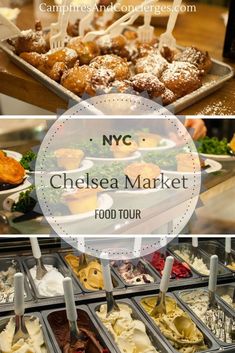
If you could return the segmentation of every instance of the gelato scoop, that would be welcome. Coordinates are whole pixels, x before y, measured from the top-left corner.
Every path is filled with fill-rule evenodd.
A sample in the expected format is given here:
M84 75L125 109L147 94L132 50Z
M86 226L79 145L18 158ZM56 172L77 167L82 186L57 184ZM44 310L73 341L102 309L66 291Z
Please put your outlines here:
M108 317L106 317L107 309L107 305L104 303L96 313L113 338L119 349L123 353L158 353L148 337L144 323L139 320L135 320L132 316L132 311L131 307L126 304L118 304L120 311L115 311L111 313Z
M58 344L63 353L109 353L108 349L103 347L99 341L95 332L94 331L92 323L88 315L84 310L78 309L78 320L77 322L79 330L84 334L84 339L76 342L70 345L70 334L69 325L66 314L65 310L58 311L50 313L48 317L48 321Z
M186 251L180 250L175 250L174 253L180 257L188 264L194 269L198 272L203 275L209 276L210 272L209 268L207 266L204 262L203 259L195 256Z
M188 314L181 309L178 305L174 298L166 296L166 313L160 314L159 316L155 317L152 316L152 318L162 333L169 341L174 348L180 352L185 353L192 353L207 350L208 348L204 341L204 337L202 333L197 327ZM152 297L148 298L144 298L141 300L141 304L145 311L150 315L156 303L156 297Z
M64 276L59 272L57 268L56 268L51 265L45 265L47 272L43 277L41 280L37 280L36 277L36 266L30 269L30 273L34 281L36 287L40 295L46 297L51 297L61 295L65 294L64 293L63 286L63 282Z
M102 271L101 265L97 259L90 261L86 267L81 269L80 271L79 266L79 257L75 255L71 254L65 255L65 259L84 287L89 290L100 290L104 289L104 287Z
M188 265L185 262L184 264L174 259L171 275L171 279L175 279L188 278L192 277L192 273ZM151 261L151 265L162 275L163 269L164 269L166 256L168 256L168 254L165 254L158 251L153 254Z
M150 275L147 272L145 268L143 263L140 261L135 265L130 261L124 261L119 265L117 265L117 270L120 275L127 284L131 284L135 285L148 283L152 283L154 282L154 278ZM116 267L115 263L114 266Z
M235 331L235 325L234 318L228 316L218 302L217 307L209 307L209 296L208 292L204 290L199 289L197 290L189 291L181 294L181 298L191 309L198 317L208 328L218 339L226 343L234 343L232 336L232 331Z
M25 320L26 327L29 334L29 339L25 340L21 338L19 341L12 345L12 341L14 336L15 330L15 322L13 318L11 318L4 330L0 334L0 351L3 353L47 353L47 351L44 340L43 334L40 323L38 318L31 317Z

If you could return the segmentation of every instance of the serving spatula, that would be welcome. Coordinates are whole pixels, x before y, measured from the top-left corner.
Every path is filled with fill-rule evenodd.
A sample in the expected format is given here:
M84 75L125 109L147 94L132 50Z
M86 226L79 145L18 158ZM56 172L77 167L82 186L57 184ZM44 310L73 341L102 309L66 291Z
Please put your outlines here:
M160 292L157 298L156 304L152 311L150 315L154 317L158 316L161 314L165 314L166 312L165 296L169 286L170 277L171 277L172 268L174 260L172 256L168 256L166 259L164 268L160 284Z
M66 307L66 313L69 324L70 330L70 345L74 345L77 341L81 341L84 340L84 335L79 329L77 325L77 321L78 317L77 312L75 305L74 298L74 293L72 283L72 281L70 277L66 277L63 281L64 295Z
M14 276L14 300L15 322L15 331L13 339L12 344L16 343L21 339L27 340L29 338L29 334L26 327L24 317L24 277L22 273L16 273Z
M104 286L106 294L107 304L107 318L112 312L116 311L120 311L120 310L115 300L114 301L113 290L113 286L111 274L110 265L109 260L107 259L102 258L101 261L103 275L104 281Z
M208 287L209 295L209 309L216 308L218 307L215 294L216 290L217 281L218 269L218 256L216 255L212 255L210 259L210 271Z
M36 261L36 278L37 280L41 280L45 275L47 272L47 271L42 261L42 259L40 247L37 238L30 238L30 241L32 249L33 255Z

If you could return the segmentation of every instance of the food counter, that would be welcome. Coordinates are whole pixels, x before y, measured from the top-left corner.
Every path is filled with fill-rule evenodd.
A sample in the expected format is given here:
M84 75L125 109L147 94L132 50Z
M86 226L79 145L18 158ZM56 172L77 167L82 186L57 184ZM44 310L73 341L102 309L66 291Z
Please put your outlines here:
M175 329L180 330L180 324L176 320L183 320L184 324L189 323L197 336L197 340L185 333L185 340L183 345L194 346L202 352L218 352L223 348L225 352L231 353L235 350L234 331L234 297L235 285L234 287L235 270L228 269L224 264L224 238L213 241L206 239L199 240L199 246L194 258L197 263L196 268L180 257L178 250L188 255L192 254L190 238L181 239L177 242L173 242L165 249L140 259L131 260L126 263L111 263L111 271L114 282L114 296L121 309L119 318L120 322L119 333L123 332L125 321L121 321L122 315L136 320L140 320L145 327L145 335L144 345L152 345L160 352L181 352L183 339L179 331L175 331L175 341L170 338ZM65 332L67 323L65 312L63 295L53 295L59 287L59 283L48 279L44 281L44 285L39 286L33 280L29 270L35 265L28 239L20 240L6 238L1 240L0 247L0 273L2 284L0 292L0 309L1 315L0 332L11 315L13 308L12 277L18 269L25 275L25 299L26 317L33 316L39 318L43 331L47 352L62 352L61 348L65 343L67 337ZM92 270L99 271L98 261L87 257L90 272L86 272L86 282L83 274L84 268L79 271L79 267L70 267L68 262L71 257L79 262L79 253L57 238L39 239L44 265L49 266L52 257L57 259L52 265L61 273L72 278L74 289L74 296L78 312L78 323L79 327L89 321L88 329L94 331L102 347L107 349L107 352L124 352L120 341L116 341L106 325L105 314L105 291L97 289L88 290L84 287L95 283L99 286L101 277L92 280ZM168 336L159 322L149 316L149 312L159 291L159 285L166 255L172 255L174 259L166 305L175 326L167 326ZM210 320L206 317L208 303L207 298L208 272L206 276L204 267L208 267L209 260L212 252L217 254L219 258L219 267L216 299L221 311L219 315L226 315L226 327L220 327L220 319L213 324L214 328L197 313L204 313L206 320ZM40 297L37 291L43 289L51 290ZM172 311L172 305L177 307L176 312ZM234 244L231 252L235 255ZM137 347L140 342L133 340ZM133 283L127 283L132 277ZM146 282L140 284L142 280ZM174 321L174 317L179 318Z

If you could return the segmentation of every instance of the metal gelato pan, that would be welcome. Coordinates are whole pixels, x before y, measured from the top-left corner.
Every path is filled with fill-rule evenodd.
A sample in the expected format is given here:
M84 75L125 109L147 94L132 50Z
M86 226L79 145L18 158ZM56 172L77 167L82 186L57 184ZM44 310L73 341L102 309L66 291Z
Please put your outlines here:
M176 281L177 284L177 281L187 281L197 279L200 277L183 261L181 261L173 255L173 256L175 260L182 264L183 265L187 267L188 266L190 272L191 270L191 276L189 277L183 278L171 278L169 282ZM145 260L153 270L154 271L157 273L160 278L162 277L161 273L152 265L152 259L154 254L149 254L144 257ZM172 254L169 253L169 251L166 251L164 255L167 257L168 256L172 256ZM156 252L163 253L160 250Z
M87 306L83 305L77 307L78 319L81 318L81 313L84 317L85 320L86 318L89 323L92 332L93 331L96 335L98 340L103 347L108 349L109 350L105 353L113 352L114 351L112 346L109 341L106 337L102 330L101 331L97 323L94 319ZM64 309L54 309L56 310L52 310L42 311L42 315L46 326L50 337L53 344L54 348L57 353L62 353L62 350L60 349L58 340L57 340L52 328L51 324L54 320L53 316L54 316L55 313L58 314L60 321L62 327L68 323L66 315L66 310Z
M79 254L75 252L71 251L67 252L64 252L59 254L63 260L66 266L73 275L77 284L81 287L83 292L88 293L101 293L105 291L103 290L91 290L86 288L76 275L72 268L66 260L65 257L69 254L71 254L75 256L79 256ZM120 279L119 278L115 273L111 272L114 290L124 288L124 286ZM92 260L96 259L88 254L87 257L88 263Z
M158 337L149 323L134 304L130 299L122 299L115 301L119 304L125 304L132 308L132 316L134 320L139 320L144 324L146 328L146 332L152 344L156 349L159 353L168 353L169 351L167 346L162 339ZM99 309L101 305L107 303L105 302L101 302L97 303L93 303L88 305L90 309L98 323L98 324L106 336L110 341L115 348L115 349L118 353L122 353L121 352L116 343L112 335L107 329L99 318L96 313Z
M179 255L174 252L177 250L186 252L189 256L193 255L193 248L192 244L188 243L180 243L178 244L173 244L168 246L169 249L172 254L182 262L187 262L194 272L196 272L200 277L204 277L208 278L208 276L199 272L197 268L193 267ZM199 248L196 249L196 257L204 262L208 269L210 268L210 257L203 251ZM218 269L218 276L222 277L226 277L233 274L230 271L223 266L224 265L219 264Z
M69 276L69 273L67 269L64 265L60 258L57 254L45 254L47 255L42 255L42 260L45 265L51 265L58 269L58 270L64 277ZM62 296L48 297L40 295L33 279L30 272L30 269L36 265L36 261L35 261L34 257L25 257L23 260L23 264L26 271L32 287L38 299L45 299L51 298L51 299L60 297ZM72 277L74 292L74 294L78 294L81 293L81 290L75 281Z
M54 353L54 350L52 346L51 341L48 336L46 328L42 318L41 314L37 312L31 312L33 313L23 315L26 318L31 318L33 317L38 318L42 329L44 341L46 347L47 353ZM15 316L7 316L0 319L0 332L2 332L5 328L9 320Z
M148 286L151 286L155 284L160 283L160 279L156 274L154 270L149 266L149 264L142 259L140 258L136 259L132 259L127 261L135 266L137 266L137 265L139 262L141 266L143 266L144 273L151 276L153 278L154 282L150 283L146 283L142 284L137 281L133 284L127 283L123 277L121 275L118 269L119 266L123 264L124 264L125 261L119 260L121 261L116 261L112 263L112 268L115 273L120 279L123 284L127 287L137 287L137 291L139 286L144 286L145 289L147 285Z
M24 274L25 275L22 264L21 263L20 258L16 256L12 257L1 257L0 260L0 272L3 271L5 272L6 271L10 268L9 267L13 266L15 267L17 272L20 272ZM26 276L24 276L24 283L25 297L25 301L29 301L33 299ZM7 305L13 305L13 300L10 301L9 298L5 298L4 300L2 293L0 289L0 306L2 305L6 306Z
M233 340L234 342L228 343L227 343L216 337L215 332L209 328L206 324L204 324L200 317L198 316L182 298L182 295L187 293L191 293L195 292L199 290L203 292L208 292L207 288L197 288L199 289L195 289L179 291L174 292L174 293L181 302L186 309L197 319L197 321L201 323L205 329L206 330L212 335L214 339L220 346L225 347L234 346L234 351L235 349L235 314L232 310L228 309L228 307L220 300L218 296L216 296L216 299L223 312L230 318L231 318L231 329L233 329ZM216 320L216 322L222 321L223 317L220 317L216 319L214 318L212 319L211 324ZM225 325L221 323L221 329L219 330L223 330ZM195 297L194 295L193 300ZM229 327L229 325L226 326Z
M195 318L190 312L190 311L185 310L185 308L177 298L173 294L169 293L166 295L175 299L178 305L183 311L187 313L192 320L196 325L198 329L203 333L204 339L205 342L208 347L209 348L203 351L204 352L209 352L217 350L219 350L219 346L213 338L200 322L197 320ZM153 298L156 296L152 295L146 295L142 296L139 296L133 297L134 302L137 304L141 311L144 315L150 322L156 332L166 343L171 350L171 351L176 353L180 351L176 349L175 349L167 338L163 335L161 331L155 322L151 317L144 309L141 304L141 300L147 298Z
M233 301L233 300L235 293L235 284L223 284L218 286L217 285L216 293L220 298L222 302L235 312L235 301ZM228 303L225 298L222 297L226 296L228 300L231 300L231 303Z
M215 255L217 255L220 262L224 265L225 261L225 248L219 243L215 241L200 241L199 244L199 248L203 251L208 255L210 256ZM230 270L230 271L235 272L235 270L228 269ZM234 255L234 260L235 258L235 253L233 253ZM225 268L229 269L227 267Z
M188 107L217 90L228 80L233 77L234 73L232 68L228 65L222 62L212 59L212 68L209 74L207 74L203 81L202 87L191 93L181 98L177 99L174 103L170 105L174 112L177 113ZM10 58L15 64L28 73L48 88L57 95L63 99L67 102L73 100L75 104L76 102L81 102L81 98L76 95L70 91L66 89L61 85L48 77L37 69L15 54L12 47L5 41L0 42L0 47ZM180 47L178 48L182 50L184 48Z

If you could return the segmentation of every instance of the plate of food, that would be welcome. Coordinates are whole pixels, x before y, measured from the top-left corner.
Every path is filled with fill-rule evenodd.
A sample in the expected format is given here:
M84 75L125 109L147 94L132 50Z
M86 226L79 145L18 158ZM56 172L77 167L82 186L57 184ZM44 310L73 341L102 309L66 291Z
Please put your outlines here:
M202 157L195 152L195 162L193 162L192 156L193 152L191 153L185 150L185 148L178 147L168 151L164 152L164 154L155 152L151 152L147 153L144 157L144 161L148 163L153 163L158 165L161 169L163 174L167 176L174 176L176 177L183 174L188 175L186 174L192 175L192 173L199 175L200 174L209 174L215 172L217 172L222 169L222 165L218 162L208 158Z
M64 200L66 204L68 210L68 214L62 215L61 216L47 217L46 218L49 223L54 223L61 224L77 222L80 220L82 220L96 216L95 215L95 210L98 209L107 210L111 208L113 204L113 199L109 194L105 193L101 193L100 190L95 189L91 189L81 189L76 191L66 193L62 195L62 200Z
M70 173L78 173L83 172L89 169L93 166L93 161L89 160L84 157L84 152L77 148L61 148L56 150L52 153L48 153L43 160L42 170L35 171L35 166L37 154L32 151L29 151L21 157L20 163L25 167L27 173L44 173L53 174L56 172L69 174Z
M19 153L15 151L9 150L1 150L0 153L1 151L8 157L9 157L13 158L18 161L20 161L22 157L22 154Z
M30 186L25 170L18 160L15 157L19 159L20 156L11 151L9 151L13 153L5 153L4 151L0 151L0 203L2 203L5 198L14 192L22 190Z
M230 142L225 138L221 139L221 140L216 137L206 137L198 141L198 153L205 158L209 158L219 162L235 162L235 134Z
M159 135L158 134L146 131L140 131L135 133L137 137L138 141L137 140L138 146L138 150L143 154L152 151L163 151L175 147L175 142L170 140L171 139L164 138Z

